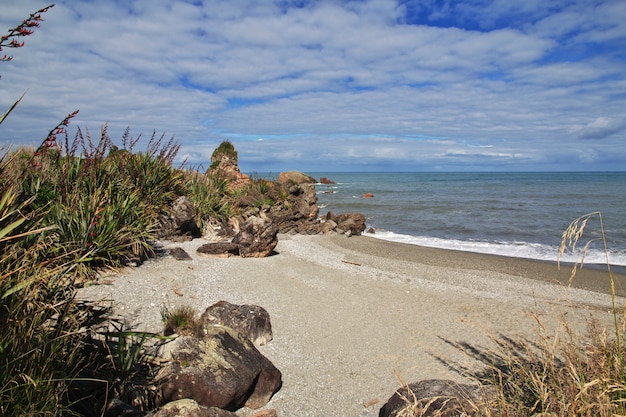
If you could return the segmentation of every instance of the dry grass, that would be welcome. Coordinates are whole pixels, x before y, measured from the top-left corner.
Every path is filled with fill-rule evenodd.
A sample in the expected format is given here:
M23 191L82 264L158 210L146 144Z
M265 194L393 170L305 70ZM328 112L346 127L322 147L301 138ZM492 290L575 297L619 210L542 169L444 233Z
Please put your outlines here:
M179 306L171 311L164 306L161 312L162 320L164 324L164 335L168 336L173 334L186 335L193 335L201 333L201 324L196 318L196 313L195 309L189 306Z
M613 329L602 327L598 321L590 319L585 333L576 332L569 324L564 315L558 318L558 327L554 330L549 330L538 316L534 316L536 337L532 340L516 339L500 334L491 338L496 347L489 349L475 346L465 342L446 342L455 346L474 362L484 365L479 371L457 364L451 364L439 358L449 367L482 385L494 387L496 391L494 407L486 409L465 410L466 414L456 415L523 417L544 413L557 417L605 417L626 416L626 379L624 373L624 350L622 342L626 329L624 310L617 305L614 281L608 257L608 253L601 212L593 212L575 219L563 233L559 256L583 243L584 233L593 218L599 219L599 237L584 242L580 261L575 263L570 279L570 284L584 264L585 256L591 244L599 241L604 245L608 276L611 286ZM418 398L405 390L403 398L407 405L398 416L405 417L415 417L432 414L432 407L437 404L443 404L444 398Z

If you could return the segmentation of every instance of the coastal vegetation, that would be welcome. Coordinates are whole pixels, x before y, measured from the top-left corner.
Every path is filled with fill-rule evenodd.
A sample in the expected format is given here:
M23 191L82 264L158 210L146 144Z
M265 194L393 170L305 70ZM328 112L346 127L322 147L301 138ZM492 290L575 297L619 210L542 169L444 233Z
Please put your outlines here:
M286 196L266 194L273 190L265 180L254 180L244 190L233 191L220 173L172 165L179 149L176 142L154 132L150 138L133 137L128 129L116 146L104 126L95 139L88 130L78 129L72 140L66 128L78 112L72 112L50 131L37 148L2 149L0 157L0 415L11 416L100 415L109 397L136 397L156 370L148 341L160 336L129 331L108 317L106 307L77 301L76 289L97 280L99 271L137 264L154 254L154 242L175 198L184 194L193 202L200 228L225 221L235 213L238 198L250 194L261 204L270 204ZM481 381L497 387L497 416L525 416L547 411L559 416L608 416L626 414L626 380L624 374L624 320L613 292L615 331L610 335L591 324L588 336L575 335L563 321L564 334L552 335L540 332L539 340L518 342L502 336L498 341L500 352L475 352L488 366L478 374ZM22 47L19 37L30 35L52 5L33 14L0 39L1 48ZM193 310L163 311L166 327L193 330ZM567 231L565 246L577 243L587 222L584 216ZM217 148L237 158L235 149L228 141ZM0 117L1 124L20 103L21 97ZM135 150L140 142L148 143L142 151ZM149 392L142 395L150 403Z

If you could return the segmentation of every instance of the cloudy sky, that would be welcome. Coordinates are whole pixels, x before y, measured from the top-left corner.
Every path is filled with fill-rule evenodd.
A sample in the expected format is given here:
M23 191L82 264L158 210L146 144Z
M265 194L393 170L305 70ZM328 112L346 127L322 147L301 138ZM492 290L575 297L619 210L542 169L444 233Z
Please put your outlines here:
M226 138L235 145L243 172L276 172L293 169L309 172L350 171L413 171L626 170L626 0L275 0L206 0L202 1L128 0L61 0L43 16L45 20L22 48L1 51L14 56L12 62L0 62L0 114L27 89L24 100L0 127L0 144L38 144L51 128L72 111L80 109L69 130L72 137L77 126L97 137L105 122L115 142L129 126L133 135L167 132L181 144L180 158L207 167L212 151ZM37 0L1 0L0 27L4 33L30 14L51 3Z

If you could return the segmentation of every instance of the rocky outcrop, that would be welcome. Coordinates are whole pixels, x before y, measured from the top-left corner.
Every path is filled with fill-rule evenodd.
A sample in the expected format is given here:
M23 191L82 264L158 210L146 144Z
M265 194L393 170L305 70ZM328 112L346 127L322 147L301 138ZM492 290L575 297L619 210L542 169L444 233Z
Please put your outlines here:
M362 194L362 198L374 198L374 194L369 192L367 193Z
M329 185L336 184L336 182L325 177L321 177L319 183Z
M279 233L291 233L314 234L319 233L319 210L315 187L315 180L305 174L292 171L288 173L281 173L278 181L259 180L257 189L249 189L247 195L241 197L235 205L240 214L230 221L230 227L236 231L249 217L258 217L266 220L277 226ZM226 234L234 232L226 230ZM305 181L300 183L295 181Z
M331 222L336 225L333 230L341 234L345 234L349 236L360 235L365 229L365 218L363 214L359 213L347 213L338 215L334 215L332 212L328 212L325 217L326 223Z
M426 416L446 417L495 415L495 410L490 409L490 405L494 403L496 396L495 391L491 388L479 385L463 384L448 380L438 380L432 379L411 384L398 390L379 411L379 417L395 417L414 414L406 412L412 410L420 410L420 416Z
M257 347L265 344L272 340L272 332L269 313L264 308L254 305L238 305L230 303L226 301L219 301L206 309L199 319L203 327L218 325L226 326L231 328L251 342Z
M183 336L179 337L171 354L173 361L165 365L158 373L156 381L160 395L165 403L187 398L195 400L199 404L206 407L216 407L231 411L245 407L256 409L265 405L282 384L282 377L280 371L254 347L252 343L232 329L222 326L210 326L204 329L206 333L203 337Z
M220 178L224 179L229 182L231 188L235 190L244 188L252 182L248 175L241 173L238 164L238 155L233 145L228 141L223 141L214 151L211 157L211 165L207 172L208 173L214 173L218 174Z

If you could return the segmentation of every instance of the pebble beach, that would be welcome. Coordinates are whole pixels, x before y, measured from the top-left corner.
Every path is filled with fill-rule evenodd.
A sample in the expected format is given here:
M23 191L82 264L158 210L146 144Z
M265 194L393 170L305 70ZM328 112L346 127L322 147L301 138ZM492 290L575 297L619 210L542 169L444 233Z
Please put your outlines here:
M458 370L463 366L478 369L482 365L455 347L455 343L466 343L481 349L496 349L494 341L503 336L533 340L539 336L539 322L548 335L562 334L564 321L576 332L584 333L591 317L610 328L612 323L610 287L607 271L582 269L569 286L571 268L552 263L423 247L386 241L367 236L319 235L281 235L274 254L265 258L209 258L196 253L196 248L208 241L201 239L180 243L160 242L165 252L170 248L181 247L191 256L192 260L177 260L170 256L159 256L138 266L103 275L97 284L79 290L78 299L98 300L111 305L113 313L136 331L162 332L161 311L182 306L191 306L199 313L221 299L237 304L255 304L264 307L270 314L274 339L259 349L282 372L283 386L263 409L274 409L279 417L313 417L332 416L359 417L377 416L379 409L401 384L432 378L468 381ZM257 411L243 408L236 413L242 417L251 416ZM619 295L625 276L615 275ZM622 307L625 301L618 295L617 304Z

